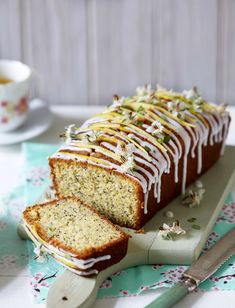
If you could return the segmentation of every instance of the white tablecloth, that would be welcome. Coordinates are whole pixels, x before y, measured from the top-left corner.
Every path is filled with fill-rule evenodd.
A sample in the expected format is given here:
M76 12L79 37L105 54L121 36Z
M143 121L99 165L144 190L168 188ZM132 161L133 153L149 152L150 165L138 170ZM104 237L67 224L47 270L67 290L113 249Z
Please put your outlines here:
M8 275L0 275L0 308L29 308L33 307L38 308L45 307L44 304L37 305L33 303L31 289L29 283L30 279L30 275L27 268L16 276ZM72 123L81 123L92 114L100 112L103 108L99 107L86 106L82 107L66 106L55 106L51 108L54 115L54 121L52 126L47 132L31 141L35 142L50 143L58 143L59 139L59 134L63 131L65 126ZM9 191L17 184L21 162L20 157L20 144L8 146L0 146L0 195L4 194ZM235 308L235 290L233 291L217 291L193 293L184 298L176 307L181 308L195 307L196 308L218 308L222 307L231 308ZM165 290L148 291L145 295L134 297L111 299L97 300L95 304L95 308L112 307L116 307L129 308L133 307L138 308L143 307ZM235 145L235 108L230 108L231 114L233 119L228 138L227 144Z

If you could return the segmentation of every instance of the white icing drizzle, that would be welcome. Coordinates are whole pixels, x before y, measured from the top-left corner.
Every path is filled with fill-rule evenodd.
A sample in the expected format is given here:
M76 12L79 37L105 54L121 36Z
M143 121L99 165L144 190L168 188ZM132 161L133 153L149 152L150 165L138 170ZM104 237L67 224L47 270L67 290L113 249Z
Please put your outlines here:
M79 268L84 270L88 269L92 267L97 263L101 261L105 261L106 260L111 259L111 255L106 255L95 258L90 258L85 260L79 259L78 259L71 254L59 248L57 248L49 244L47 245L44 244L44 246L48 251L48 253L52 252L54 253L60 257L62 261L68 261ZM67 254L68 256L70 258L67 258Z
M197 163L197 173L200 174L202 167L202 147L203 145L207 145L208 136L209 132L209 128L205 126L205 125L200 118L199 118L194 115L190 113L190 115L193 119L197 120L197 125L195 129L196 130L198 134L197 149L198 162Z
M135 161L139 162L139 163L143 164L149 168L151 169L152 173L149 177L150 177L150 181L152 181L152 178L154 182L154 180L158 175L158 169L152 164L148 162L142 158L137 156L135 156Z
M87 129L89 125L97 123L106 122L106 119L102 117L96 117L98 118L93 118L89 119L83 123L80 127L82 129Z
M83 151L84 152L91 153L92 151L91 149L87 148L82 148L82 149L78 147L73 145L75 143L71 143L70 145L65 147L63 146L58 150L61 151L70 151L79 152Z
M170 165L170 160L168 155L164 153L164 155L156 146L155 149L156 147L157 158L160 154L160 156L164 157L167 162L166 170L168 170L165 172L169 173ZM138 138L140 145L143 141L143 140L137 137L140 136L138 137L146 138L146 137L142 135L138 132L131 128L129 129L135 134L130 134L127 136L131 136L135 138L136 139Z
M147 176L147 177L149 181L148 185L147 183L143 176L137 176L137 173L136 171L134 175L138 177L141 182L141 186L148 192L151 188L151 186L155 179L155 176L150 173L150 172L143 168L138 165L137 164L135 170L138 171L140 171ZM153 173L154 174L158 175L158 171L156 167L148 161L142 158L135 155L134 158L135 161L145 165L150 168ZM117 149L116 146L113 145L107 142L102 142L101 144L107 148L115 153ZM137 154L143 155L143 152L135 148L134 153L139 153ZM116 165L115 164L116 169L121 171L122 170L120 166ZM147 185L147 190L146 188Z
M223 155L225 146L226 138L228 133L229 123L229 114L227 113L222 116L216 111L215 110L213 114L204 114L204 116L208 121L210 125L211 129L210 136L210 145L214 145L214 142L219 142L223 141L220 154ZM217 121L213 118L215 117L217 120Z
M135 171L133 171L133 175L138 179L139 179L140 182L144 193L147 193L148 191L148 185L147 181L143 175Z
M123 172L119 165L113 164L115 163L108 162L109 165L107 165L107 160L102 160L104 159L99 158L99 160L104 162L104 164L96 162L89 160L89 157L83 158L75 155L74 157L70 155L72 154L68 152L67 153L63 152L64 153L58 152L51 156L53 158L60 158L66 160L80 161L85 162L89 161L89 164L107 169L112 169L118 172L123 173ZM138 181L137 177L135 177L127 173L126 176L127 176L138 182L140 184L142 184Z
M160 172L159 177L157 184L157 203L159 203L161 199L161 184L162 176L163 172Z
M130 138L134 138L144 149L146 146L150 149L150 153L153 158L154 158L154 162L156 162L157 166L159 166L160 169L167 170L169 167L170 169L170 160L167 160L162 154L157 147L152 144L149 142L145 140L140 139L140 138L133 134L129 134L128 137Z
M214 145L214 139L215 135L219 134L218 133L218 125L213 116L208 114L204 114L204 116L208 121L211 128L210 134L210 138L209 143L211 146ZM215 141L216 143L216 140Z
M229 117L228 113L225 117L224 115L224 130L223 141L221 149L220 155L223 155L224 154L225 146L226 139L228 134L229 124Z
M113 169L111 168L117 165L113 165L115 164L109 162L107 166L107 161L102 159L99 159L101 163L96 163L96 162L89 160L89 156L84 158L82 157L76 156L76 154L72 156L70 152L67 152L67 154L64 150L64 152L58 152L51 156L53 158L60 158L65 160L80 161L84 162L89 161L89 164L97 166L101 166L102 168ZM104 164L102 164L103 161Z
M185 115L195 120L195 127L186 126L179 121L168 116L161 110L152 108L151 112L155 114L176 128L176 133L170 131L169 135L171 139L168 143L164 141L163 146L168 151L164 152L147 140L145 133L152 135L153 131L158 130L162 134L164 131L164 125L153 117L153 115L149 115L156 123L156 125L142 124L143 133L139 130L133 127L128 126L128 117L126 127L128 131L119 130L117 140L122 140L127 145L131 144L133 149L131 152L132 158L135 163L134 168L130 174L128 169L122 169L122 166L109 162L107 167L107 161L99 158L100 162L95 163L87 158L75 158L75 160L87 161L91 164L98 165L108 169L113 169L121 173L125 172L126 175L135 179L142 187L144 195L144 213L147 213L148 194L153 186L154 197L160 202L161 196L161 178L164 173L170 173L171 165L171 157L173 158L174 166L174 180L176 184L179 180L178 172L179 160L183 158L182 192L184 195L187 178L187 168L189 151L193 159L195 156L195 151L197 151L197 173L201 173L202 167L202 148L209 142L210 146L223 140L223 145L221 150L221 154L223 153L226 136L228 132L229 120L229 116L226 112L222 118L220 113L216 109L212 112L208 112L202 113L193 105L194 110L198 110L201 117L187 110L179 111L173 110L172 114L177 116L181 111L184 120ZM117 147L118 146L103 140L95 150L95 151L112 158L111 152L117 154ZM82 127L85 130L92 130L89 125L101 122L107 122L108 117L102 117L102 115L86 121ZM76 147L72 142L70 147L63 148L63 152L71 150L76 152L83 151L90 152L90 149ZM144 148L148 148L148 154L141 150L128 140L128 138L132 139ZM115 115L112 113L111 124L118 126L121 123L115 119ZM103 135L114 137L115 133L102 131L102 125L100 129ZM133 103L142 101L145 103L147 97L139 99L135 97ZM196 100L200 96L192 89L195 97L190 98ZM72 159L68 152L66 159ZM205 124L202 117L208 122L209 126ZM184 153L183 151L180 138L184 145ZM172 98L172 107L175 102ZM103 113L107 113L111 110L107 110ZM124 110L124 114L130 112ZM110 152L105 152L106 148ZM62 154L58 153L58 158ZM143 165L148 167L144 169ZM193 103L197 104L195 100ZM111 127L114 131L116 129Z
M170 132L170 134L169 134L171 138L175 143L177 145L178 151L178 158L180 159L182 155L182 147L180 142L178 138L174 133Z
M144 214L147 214L148 213L147 209L148 199L148 195L150 194L146 193L144 196Z
M175 168L175 176L174 174L175 183L178 183L178 170L179 160L182 156L182 147L180 143L178 138L171 132L170 135L171 138L174 142L170 141L170 144L174 145L175 148L175 153L177 153L174 158ZM177 149L178 152L176 152ZM173 143L175 142L175 144Z
M222 140L223 134L222 136L223 131L223 127L224 123L222 118L220 118L222 117L218 115L217 112L214 112L213 114L216 119L218 123L217 122L218 127L218 131L216 136L216 140L217 142L221 142Z
M100 153L108 157L113 159L112 155L110 155L112 154L108 152L110 151L106 151L100 146L95 148L95 152ZM82 149L82 150L87 148L81 148L80 147L80 151ZM79 146L78 147L79 149Z
M179 153L177 148L175 144L170 140L169 144L173 147L174 151L174 152L172 151L170 147L166 144L165 147L170 154L171 152L172 158L173 156L174 165L175 169L174 167L174 180L176 184L178 181L178 169L179 157Z
M59 264L60 263L63 266L76 274L80 275L81 276L86 276L95 275L99 273L98 270L94 269L93 269L89 271L80 271L74 268L68 266L62 262L57 258L55 256L55 258Z
M148 178L148 183L147 188L148 192L151 188L151 186L154 181L154 176L148 171L144 168L140 166L136 165L135 169L136 171L140 171L143 174Z
M101 145L105 146L106 148L114 152L115 153L117 149L116 145L113 145L107 142L101 142Z
M187 159L190 148L191 143L191 139L188 133L184 127L181 124L174 120L169 117L168 118L168 122L173 125L177 128L177 134L179 134L183 141L185 146L185 151L183 161L183 168L182 187L182 194L186 193L185 192L186 183L187 171ZM160 110L157 110L154 112L160 116L164 116L163 115Z
M197 129L189 127L188 129L190 133L190 134L192 137L192 141L191 154L192 158L195 158L195 149L199 139L199 137Z
M153 145L145 140L145 141L139 138L135 135L129 134L128 136L131 138L135 138L135 139L140 145L144 147L146 146L151 150L151 154L154 158L158 160L157 162L158 170L158 175L156 175L154 185L154 197L157 198L157 202L159 203L160 202L161 182L161 177L164 171L167 172L170 168L170 160L168 154L167 156L168 160L158 149L158 148ZM147 213L147 209L148 193L147 195L144 204L144 213Z
M58 248L46 243L42 243L31 230L29 226L28 226L26 222L24 222L24 226L27 233L35 244L42 250L56 258L59 262L59 259L64 266L64 262L70 263L80 269L86 270L93 267L96 263L107 260L111 259L111 255L106 255L94 258L84 259L86 260L76 258L76 255L69 252L67 252L60 248ZM68 266L67 266L70 270L72 268ZM88 272L84 275L89 275Z

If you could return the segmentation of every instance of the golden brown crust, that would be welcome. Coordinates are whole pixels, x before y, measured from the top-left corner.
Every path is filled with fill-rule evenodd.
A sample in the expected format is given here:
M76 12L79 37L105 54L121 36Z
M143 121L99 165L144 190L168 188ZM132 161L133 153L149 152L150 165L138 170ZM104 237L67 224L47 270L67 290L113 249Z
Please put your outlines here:
M71 197L66 197L68 198L63 198L59 200L55 200L41 204L37 204L26 208L26 209L23 213L23 219L31 229L33 228L38 235L43 241L63 250L76 255L78 259L86 259L95 257L103 255L113 247L119 246L121 247L128 240L130 236L123 231L117 226L112 224L109 220L98 213L95 209L88 205L83 202L77 198ZM57 203L62 200L77 202L80 202L84 206L88 208L95 214L108 223L113 229L117 230L120 234L120 238L114 240L105 245L100 246L102 247L84 249L82 252L77 250L70 246L63 244L59 240L48 237L46 231L43 229L38 221L30 217L30 213L32 210L36 210L42 207L47 206L51 206Z

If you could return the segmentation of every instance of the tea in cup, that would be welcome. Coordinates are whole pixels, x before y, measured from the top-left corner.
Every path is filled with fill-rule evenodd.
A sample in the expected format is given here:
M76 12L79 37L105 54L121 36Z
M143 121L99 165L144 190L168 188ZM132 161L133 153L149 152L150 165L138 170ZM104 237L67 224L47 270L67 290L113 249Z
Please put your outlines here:
M11 131L17 128L22 125L25 121L27 117L28 113L28 99L30 82L31 74L31 69L26 65L22 63L17 61L5 60L0 60L0 133Z

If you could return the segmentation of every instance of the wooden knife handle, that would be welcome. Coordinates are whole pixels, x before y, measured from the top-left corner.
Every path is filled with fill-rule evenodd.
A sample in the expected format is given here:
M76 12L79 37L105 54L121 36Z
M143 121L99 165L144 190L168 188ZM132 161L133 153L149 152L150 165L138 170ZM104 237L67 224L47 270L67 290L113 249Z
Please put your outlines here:
M189 293L188 287L181 283L178 283L159 296L156 300L152 301L149 305L145 306L145 308L166 308L171 307L179 301L186 295Z

